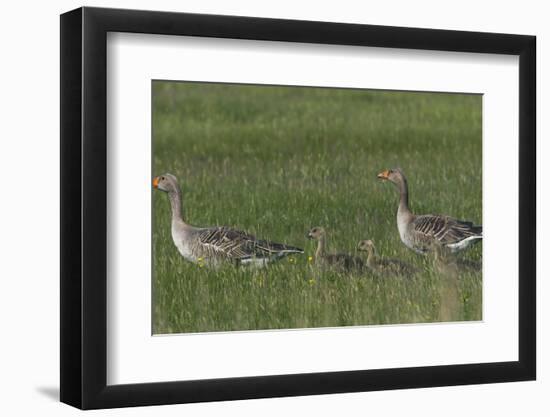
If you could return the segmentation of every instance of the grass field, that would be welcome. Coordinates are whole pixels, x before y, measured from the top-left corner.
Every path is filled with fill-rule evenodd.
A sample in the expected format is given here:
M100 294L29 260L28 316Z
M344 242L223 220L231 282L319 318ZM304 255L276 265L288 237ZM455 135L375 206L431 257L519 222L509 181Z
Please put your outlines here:
M376 174L382 169L400 166L408 176L412 211L419 213L441 213L482 223L482 141L481 96L469 95L332 89L161 82L153 82L153 174L170 172L178 177L183 190L183 219L195 226L228 225L265 238L305 248L306 252L259 271L228 266L215 271L186 262L178 253L170 235L170 206L165 193L153 191L153 330L154 334L260 329L272 329L428 322L454 320L481 320L482 305L482 273L462 274L455 286L433 271L432 258L414 253L400 242L395 217L399 195L392 184L376 181ZM329 250L353 253L359 239L373 238L381 255L404 259L422 268L423 272L413 279L352 276L330 271L315 271L307 261L317 246L305 236L312 226L322 226L327 230ZM482 243L462 255L477 260L481 258Z

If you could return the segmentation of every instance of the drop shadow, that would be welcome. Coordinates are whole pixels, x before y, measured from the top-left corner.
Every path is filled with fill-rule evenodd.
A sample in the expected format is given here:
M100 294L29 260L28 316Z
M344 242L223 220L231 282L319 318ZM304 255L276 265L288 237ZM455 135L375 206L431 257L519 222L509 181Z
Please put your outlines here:
M59 401L60 393L59 387L53 386L47 386L45 387L38 387L37 386L36 391L46 397L54 401Z

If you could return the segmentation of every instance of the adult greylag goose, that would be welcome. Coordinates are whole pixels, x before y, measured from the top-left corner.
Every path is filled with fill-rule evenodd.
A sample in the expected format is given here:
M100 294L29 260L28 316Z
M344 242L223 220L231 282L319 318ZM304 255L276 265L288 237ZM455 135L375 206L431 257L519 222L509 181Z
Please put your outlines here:
M450 249L451 252L456 252L466 248L482 239L482 226L476 226L472 222L460 220L444 215L414 215L409 208L408 184L404 173L399 169L388 169L378 174L378 179L390 181L396 185L400 193L400 199L397 214L397 224L401 240L407 247L419 253L425 253L432 250L434 242Z
M247 233L224 226L208 227L195 227L185 222L182 217L181 189L175 176L167 173L154 178L153 187L168 194L171 207L171 232L173 241L179 252L185 259L194 263L216 266L224 262L230 261L236 264L262 266L291 254L303 253L302 249L284 244L258 239L254 236Z
M363 261L359 258L345 253L326 253L326 232L324 228L320 227L314 227L309 232L307 236L310 239L316 240L318 243L314 258L315 265L322 267L326 266L347 271L363 269L364 265Z
M377 252L373 240L363 240L358 243L357 250L367 253L367 259L366 266L378 274L388 276L411 276L417 273L418 269L406 262L400 260L380 257Z
M434 244L434 268L440 275L456 275L461 272L479 272L482 268L482 263L466 259L458 258L447 248L440 244Z

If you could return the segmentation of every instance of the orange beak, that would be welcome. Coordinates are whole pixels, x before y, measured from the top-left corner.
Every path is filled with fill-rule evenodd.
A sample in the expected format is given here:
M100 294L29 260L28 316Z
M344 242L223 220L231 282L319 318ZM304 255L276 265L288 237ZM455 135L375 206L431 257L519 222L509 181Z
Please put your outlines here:
M389 178L390 172L389 170L385 170L381 172L377 175L378 180L379 179L382 179L387 180Z
M153 186L156 190L158 187L159 181L159 177L155 177L153 180Z

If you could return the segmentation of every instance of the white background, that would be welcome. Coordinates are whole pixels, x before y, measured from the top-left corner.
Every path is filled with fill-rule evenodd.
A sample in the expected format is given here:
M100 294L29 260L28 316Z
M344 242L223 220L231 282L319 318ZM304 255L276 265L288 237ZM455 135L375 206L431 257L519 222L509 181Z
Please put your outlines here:
M108 39L108 243L108 384L116 384L294 373L508 361L517 361L518 225L517 204L502 212L508 201L517 201L518 175L518 58L512 56L393 50L376 48L329 46L234 40L205 39L127 34L111 34ZM262 331L151 337L151 261L150 257L151 179L149 162L151 158L151 79L174 79L298 85L483 93L483 184L484 272L483 323L444 323L404 326L380 326L282 331ZM375 172L376 167L365 166L365 170ZM509 238L510 244L502 245Z
M72 1L60 1L55 4L33 2L4 4L2 16L2 79L1 99L2 131L0 170L5 189L0 207L1 254L0 259L0 314L3 333L0 358L2 400L0 408L4 415L38 414L43 415L70 415L78 413L74 409L57 403L58 387L59 307L58 284L59 262L59 154L58 150L59 112L59 13L82 5ZM550 30L543 2L464 1L460 2L418 1L357 2L279 1L265 4L255 1L234 0L230 2L204 0L185 3L174 1L135 1L89 1L87 5L289 18L533 34L538 35L538 70L539 206L539 259L550 249L550 221L540 215L550 210L548 187L542 187L550 178L550 171L539 163L550 158L550 148L541 140L548 132L548 122L542 119L550 92L548 85L540 76L548 66ZM93 414L150 415L272 415L304 413L322 415L346 414L448 416L481 415L549 415L548 399L550 370L548 359L550 329L546 320L550 313L549 303L542 303L550 294L550 287L545 278L550 271L547 263L539 262L539 334L539 376L536 382L292 398L102 411Z

